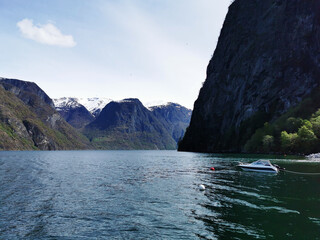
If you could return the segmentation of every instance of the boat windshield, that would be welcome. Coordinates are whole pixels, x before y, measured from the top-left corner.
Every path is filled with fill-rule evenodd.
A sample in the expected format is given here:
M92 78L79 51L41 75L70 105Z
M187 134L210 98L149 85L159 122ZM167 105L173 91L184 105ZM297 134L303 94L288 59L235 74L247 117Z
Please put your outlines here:
M272 165L269 160L259 160L250 164L255 165L259 165L268 166L272 166Z

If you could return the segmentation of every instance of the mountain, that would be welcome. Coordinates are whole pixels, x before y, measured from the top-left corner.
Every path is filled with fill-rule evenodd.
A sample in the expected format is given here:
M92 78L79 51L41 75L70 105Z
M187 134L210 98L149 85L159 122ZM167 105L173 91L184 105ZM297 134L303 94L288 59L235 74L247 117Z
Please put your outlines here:
M168 103L156 106L150 106L146 109L143 105L141 108L142 103L137 99L126 99L115 103L126 105L123 103L133 103L137 104L137 109L143 109L144 114L135 117L140 120L140 125L144 124L147 126L155 123L160 124L163 126L154 128L154 131L163 131L164 127L166 133L165 137L170 149L172 148L172 139L177 143L183 137L185 130L189 124L192 111L178 104L172 103ZM92 138L94 138L92 132L97 132L97 130L91 130L94 129L99 129L100 132L105 130L99 126L107 123L113 115L109 113L99 118L99 112L101 107L107 102L112 100L107 99L91 98L84 99L76 98L60 98L58 99L54 99L56 109L67 122L76 128L81 129L92 122L97 118L97 121L88 126L86 131L83 131ZM108 131L115 126L121 125L132 124L130 120L135 112L131 112L124 107L119 109L122 115L119 123L115 123ZM148 146L147 148L160 148L160 149L167 148L167 144L161 144L157 143L155 147L155 145ZM151 116L158 120L151 123L145 120L149 118L144 118L145 115ZM141 129L132 130L131 128L130 134L141 132ZM80 102L84 103L91 109L91 113L85 108ZM125 146L123 148L139 148L138 145L133 144L131 147ZM91 114L96 112L96 117ZM132 126L126 126L130 129ZM170 137L166 137L169 133ZM136 142L137 136L134 138ZM144 146L141 143L139 146ZM121 148L123 146L117 145ZM161 132L156 134L162 134ZM103 137L105 137L103 132Z
M177 141L182 137L190 119L191 111L177 104L171 103L159 106L153 106L148 109L137 99L126 99L117 102L113 101L107 104L99 114L100 109L109 99L90 98L86 99L70 98L51 99L36 83L12 79L0 78L0 150L29 150L33 149L46 150L79 149L95 148L100 149L176 149ZM89 107L92 113L84 106L80 102ZM87 139L82 133L88 137Z
M285 151L286 145L295 142L300 146L311 139L319 147L319 137L315 135L317 117L315 113L319 107L320 60L319 56L320 44L320 2L316 0L235 0L230 6L213 56L207 68L207 77L195 103L190 125L184 137L179 146L179 150L184 151L209 152L238 152L247 151L260 152L269 147L278 151ZM295 128L290 130L290 121ZM302 153L307 151L300 147Z
M93 122L86 126L83 132L91 141L96 148L105 149L176 149L176 143L161 121L137 99L126 99L117 102L112 101L102 110L100 114Z
M87 110L88 109L81 104L80 104L78 99L76 98L69 98L63 97L65 98L53 99L55 106L56 109L60 114L69 124L78 129L82 128L94 120L95 117Z
M112 101L112 100L108 98L97 97L94 97L90 98L78 98L77 101L81 104L95 117L97 117L105 106L110 102Z
M73 128L55 111L53 102L43 90L34 83L30 82L13 79L0 78L0 149L5 150L29 150L34 149L47 150L80 149L89 148L89 143L87 139L80 134Z
M185 131L188 126L189 125L191 116L192 110L186 108L178 104L174 103L167 103L167 104L149 107L149 108L157 119L160 120L169 132L173 139L178 143L179 139L180 141L184 135Z

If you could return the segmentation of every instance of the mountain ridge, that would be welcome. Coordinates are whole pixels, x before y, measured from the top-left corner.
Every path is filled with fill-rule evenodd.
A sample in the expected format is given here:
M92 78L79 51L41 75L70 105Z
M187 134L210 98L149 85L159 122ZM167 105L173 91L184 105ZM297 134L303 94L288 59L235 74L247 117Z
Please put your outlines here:
M52 100L48 96L36 83L13 79L8 79L2 78L0 81L0 95L1 99L0 112L0 130L2 138L0 140L0 149L5 150L32 150L36 149L43 150L53 150L82 149L89 148L89 142L74 129L55 111Z

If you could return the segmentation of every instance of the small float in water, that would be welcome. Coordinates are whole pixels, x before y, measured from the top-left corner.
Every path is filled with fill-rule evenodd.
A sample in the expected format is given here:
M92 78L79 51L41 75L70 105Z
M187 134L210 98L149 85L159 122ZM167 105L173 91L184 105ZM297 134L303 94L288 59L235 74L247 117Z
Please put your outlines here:
M239 163L238 167L245 171L263 172L268 173L278 173L279 171L279 167L276 165L272 165L269 160L259 160L252 163Z

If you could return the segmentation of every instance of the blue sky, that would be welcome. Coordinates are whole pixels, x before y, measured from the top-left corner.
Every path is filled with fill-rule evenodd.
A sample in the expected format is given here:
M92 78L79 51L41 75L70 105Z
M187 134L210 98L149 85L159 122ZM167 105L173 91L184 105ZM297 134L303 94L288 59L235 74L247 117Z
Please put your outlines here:
M27 1L23 0L0 0L0 62L1 66L0 76L20 79L35 82L53 98L62 97L105 97L117 100L129 97L137 97L144 103L161 100L175 102L191 108L198 95L202 83L205 79L206 68L215 47L229 5L231 0L52 0L48 1L38 0Z

